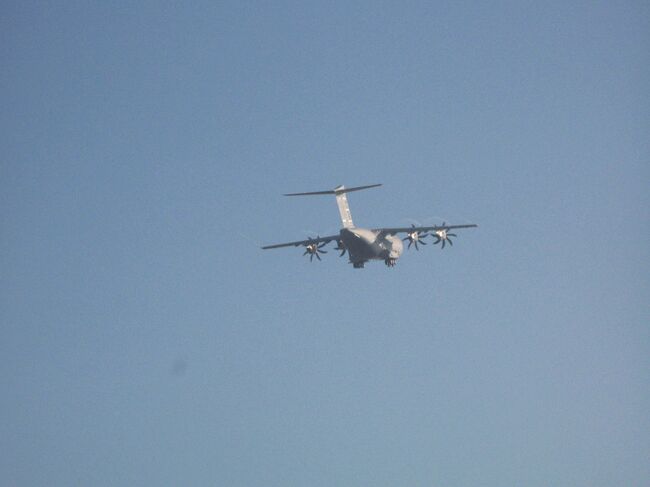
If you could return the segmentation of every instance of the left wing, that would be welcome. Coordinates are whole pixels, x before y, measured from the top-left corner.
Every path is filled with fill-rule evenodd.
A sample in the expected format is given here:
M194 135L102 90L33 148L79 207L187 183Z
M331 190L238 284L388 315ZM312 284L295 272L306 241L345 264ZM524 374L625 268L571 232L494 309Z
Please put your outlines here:
M337 240L341 237L338 235L334 235L332 236L320 237L304 240L285 243L263 246L262 249L269 249L294 246L296 247L301 246L307 246L312 244L327 243L334 240Z

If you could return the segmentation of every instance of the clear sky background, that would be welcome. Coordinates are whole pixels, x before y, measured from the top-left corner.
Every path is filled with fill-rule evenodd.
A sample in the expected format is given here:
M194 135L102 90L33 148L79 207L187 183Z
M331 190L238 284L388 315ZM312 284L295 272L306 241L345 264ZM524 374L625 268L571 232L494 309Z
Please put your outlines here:
M0 266L0 486L394 486L451 487L474 486L650 486L650 191L650 8L647 2L63 2L4 2L0 8ZM348 196L356 224L376 227L428 223L478 223L480 228L462 231L452 248L407 251L393 270L378 262L356 271L333 251L312 264L299 249L260 250L258 246L338 231L339 219L333 197L283 198L281 193L374 183L385 186Z

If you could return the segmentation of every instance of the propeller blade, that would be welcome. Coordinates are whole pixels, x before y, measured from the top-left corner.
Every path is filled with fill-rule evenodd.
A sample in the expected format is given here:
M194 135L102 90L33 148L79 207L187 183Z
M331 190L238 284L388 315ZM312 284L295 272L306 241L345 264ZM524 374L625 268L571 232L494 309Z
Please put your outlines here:
M450 236L457 237L457 235L453 233L448 233L447 236Z
M442 248L444 249L446 241L446 239L442 240Z
M309 252L308 248L303 254L303 256L308 254Z
M313 260L314 254L310 254L310 262L314 261Z
M434 242L432 243L435 245L439 243L440 243L441 240L440 237L437 237L437 240Z
M453 243L451 239L447 239L447 240L449 243L449 244L453 246Z
M427 245L427 243L421 240L418 242L422 245Z
M417 240L414 241L415 249L419 251L418 242Z
M319 250L318 253L324 253L322 254L328 253L327 251L323 250Z
M328 242L324 242L319 245L318 246L319 249L325 246L325 244L326 246Z
M318 253L314 253L316 254L312 254L316 256L319 261L320 261L322 260Z
M413 241L409 239L409 243L407 249L411 249L410 248L413 243Z
M333 249L341 252L339 256L343 256L345 253L346 249L341 240L338 240L337 242L337 246Z
M401 240L403 241L410 240L410 237L406 237Z

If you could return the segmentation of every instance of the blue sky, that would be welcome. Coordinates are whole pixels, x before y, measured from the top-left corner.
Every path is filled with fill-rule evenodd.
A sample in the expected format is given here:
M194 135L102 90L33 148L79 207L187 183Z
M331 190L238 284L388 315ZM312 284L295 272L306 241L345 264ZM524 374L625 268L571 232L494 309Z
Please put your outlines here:
M204 485L255 486L596 486L649 485L650 475L649 191L649 9L646 2L212 2L64 3L4 2L0 12L1 273L0 278L0 484L25 486ZM377 262L357 271L332 252L312 264L297 249L259 250L260 245L337 232L339 224L334 198L282 198L281 193L376 183L384 187L348 196L356 224L373 227L446 222L480 224L460 235L452 248L405 252L394 270Z

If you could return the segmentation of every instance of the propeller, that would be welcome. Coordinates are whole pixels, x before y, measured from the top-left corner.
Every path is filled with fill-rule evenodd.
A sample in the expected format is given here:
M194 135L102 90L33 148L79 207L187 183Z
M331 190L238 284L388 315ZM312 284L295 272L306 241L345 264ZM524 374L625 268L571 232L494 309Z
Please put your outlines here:
M441 248L444 249L447 242L448 242L450 246L453 246L453 243L450 237L457 237L457 235L453 233L449 233L445 227L447 222L443 222L442 228L433 232L433 235L438 239L432 243L437 244L442 242Z
M421 240L430 234L423 234L416 230L415 229L415 225L411 223L411 227L414 229L408 233L406 237L401 240L405 241L407 240L409 241L407 249L410 249L411 245L415 245L415 249L419 251L418 242L423 245L427 243Z
M310 258L310 262L313 261L314 255L319 261L322 260L319 254L324 254L328 252L324 250L320 250L328 243L324 242L319 245L318 243L309 239L311 242L305 245L306 249L302 256L309 254Z
M346 250L345 245L344 247L343 241L339 239L338 241L337 239L337 246L333 249L339 251L340 251L340 257L341 257L345 254Z

